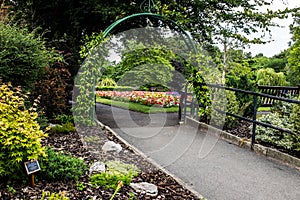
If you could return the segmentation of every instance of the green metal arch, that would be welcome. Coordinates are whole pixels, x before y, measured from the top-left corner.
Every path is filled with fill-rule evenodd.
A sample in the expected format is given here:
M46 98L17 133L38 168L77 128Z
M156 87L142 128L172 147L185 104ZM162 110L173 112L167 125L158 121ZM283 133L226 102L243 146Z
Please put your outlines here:
M158 14L150 13L136 13L118 20L116 21L108 27L106 29L103 33L103 38L107 37L110 32L117 26L123 22L132 18L143 16L144 17L150 17L158 19L165 22L177 31L182 33L186 36L188 40L184 39L185 42L188 47L191 47L195 54L197 51L195 45L189 33L186 31L174 21L166 18L163 16Z
M193 53L197 53L197 50L193 41L189 33L186 31L174 21L166 18L163 16L158 14L150 13L136 13L118 20L113 23L108 27L106 29L103 33L103 38L107 37L110 32L117 26L123 22L132 18L143 16L144 17L150 17L158 19L165 22L175 30L178 32L180 32L186 36L187 38L187 40L183 37L185 43L188 47L192 49ZM95 113L95 109L91 109L91 116L94 120ZM94 86L93 88L93 92L95 90ZM95 102L96 102L96 98L95 97ZM96 103L95 104L96 107Z

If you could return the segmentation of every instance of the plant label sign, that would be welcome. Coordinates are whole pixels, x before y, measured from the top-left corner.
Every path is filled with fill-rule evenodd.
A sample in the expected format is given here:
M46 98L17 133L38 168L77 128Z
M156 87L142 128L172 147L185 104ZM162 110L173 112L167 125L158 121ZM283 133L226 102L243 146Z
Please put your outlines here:
M36 172L40 170L40 168L39 164L37 160L33 160L35 161L30 161L23 163L25 164L25 168L27 172L28 175Z

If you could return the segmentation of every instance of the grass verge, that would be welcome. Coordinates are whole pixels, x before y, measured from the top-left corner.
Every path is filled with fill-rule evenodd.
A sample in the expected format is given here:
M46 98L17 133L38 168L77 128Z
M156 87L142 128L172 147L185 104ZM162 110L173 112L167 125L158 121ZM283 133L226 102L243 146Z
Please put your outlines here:
M260 112L270 112L271 111L271 107L259 107L257 111Z
M136 103L130 102L126 102L116 101L108 99L97 97L96 98L96 102L104 104L122 108L127 109L134 111L145 113L157 113L168 112L166 113L173 112L178 112L178 107L163 108L158 106L147 106Z

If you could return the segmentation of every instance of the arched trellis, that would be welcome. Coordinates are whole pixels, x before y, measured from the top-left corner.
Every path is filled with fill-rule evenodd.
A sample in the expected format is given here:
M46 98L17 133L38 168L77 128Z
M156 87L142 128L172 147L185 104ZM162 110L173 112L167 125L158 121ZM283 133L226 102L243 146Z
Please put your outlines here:
M87 58L83 65L84 70L78 74L77 81L74 81L78 83L76 86L80 90L76 90L75 95L75 99L76 103L73 109L73 113L74 113L77 119L78 123L83 124L92 124L92 121L95 121L95 110L94 106L89 106L91 102L93 96L95 99L95 86L96 82L95 77L91 79L89 78L88 79L84 78L85 74L90 74L87 76L92 76L93 70L89 69L89 67L93 68L93 64L91 64L95 57L91 57L91 59ZM101 38L103 39L108 36L111 31L121 23L136 17L143 17L147 19L155 19L164 23L169 26L170 29L180 33L180 37L183 39L185 44L188 48L190 52L197 53L195 45L189 33L183 29L180 25L173 21L168 19L161 15L150 13L137 13L118 20L112 24L101 34ZM76 96L77 92L79 92L79 96ZM86 81L91 80L91 82Z
M180 25L178 25L175 21L168 19L161 15L152 13L136 13L118 20L112 24L108 27L106 29L103 33L103 38L107 37L110 32L116 27L123 22L129 20L133 18L139 17L143 17L148 18L146 17L157 19L162 21L166 23L172 28L176 31L181 33L185 35L187 37L187 41L184 37L184 40L187 46L191 48L194 53L198 52L197 51L194 43L189 33L183 29Z
M197 53L197 50L192 38L191 38L190 34L186 31L179 25L174 21L167 18L161 15L148 12L144 13L139 13L133 14L123 18L116 21L106 28L106 29L103 33L103 38L106 38L112 30L118 26L120 24L128 20L139 17L150 18L156 19L161 21L165 23L172 29L184 35L186 37L182 37L187 47L190 48L193 53ZM91 114L93 119L95 119L95 111L94 109L90 112ZM181 113L181 109L179 109L179 112ZM96 88L93 88L93 92L95 89ZM181 114L178 114L180 115L181 117Z

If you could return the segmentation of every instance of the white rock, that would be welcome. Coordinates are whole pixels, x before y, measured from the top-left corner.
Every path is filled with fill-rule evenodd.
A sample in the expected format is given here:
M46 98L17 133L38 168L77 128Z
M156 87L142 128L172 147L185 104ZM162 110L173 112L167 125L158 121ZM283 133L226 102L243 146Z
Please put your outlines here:
M116 151L118 153L123 150L122 149L121 145L116 143L112 141L109 141L107 142L103 145L102 150L106 152L111 151Z
M94 163L92 163L94 164L90 167L89 172L90 177L91 175L103 172L105 172L106 168L104 163L100 161Z
M54 124L50 123L49 126L50 128L58 126L61 127L63 126L59 124Z
M136 192L141 193L145 193L150 196L154 197L158 195L158 189L156 185L149 183L145 182L141 182L139 183L130 183L130 185Z

